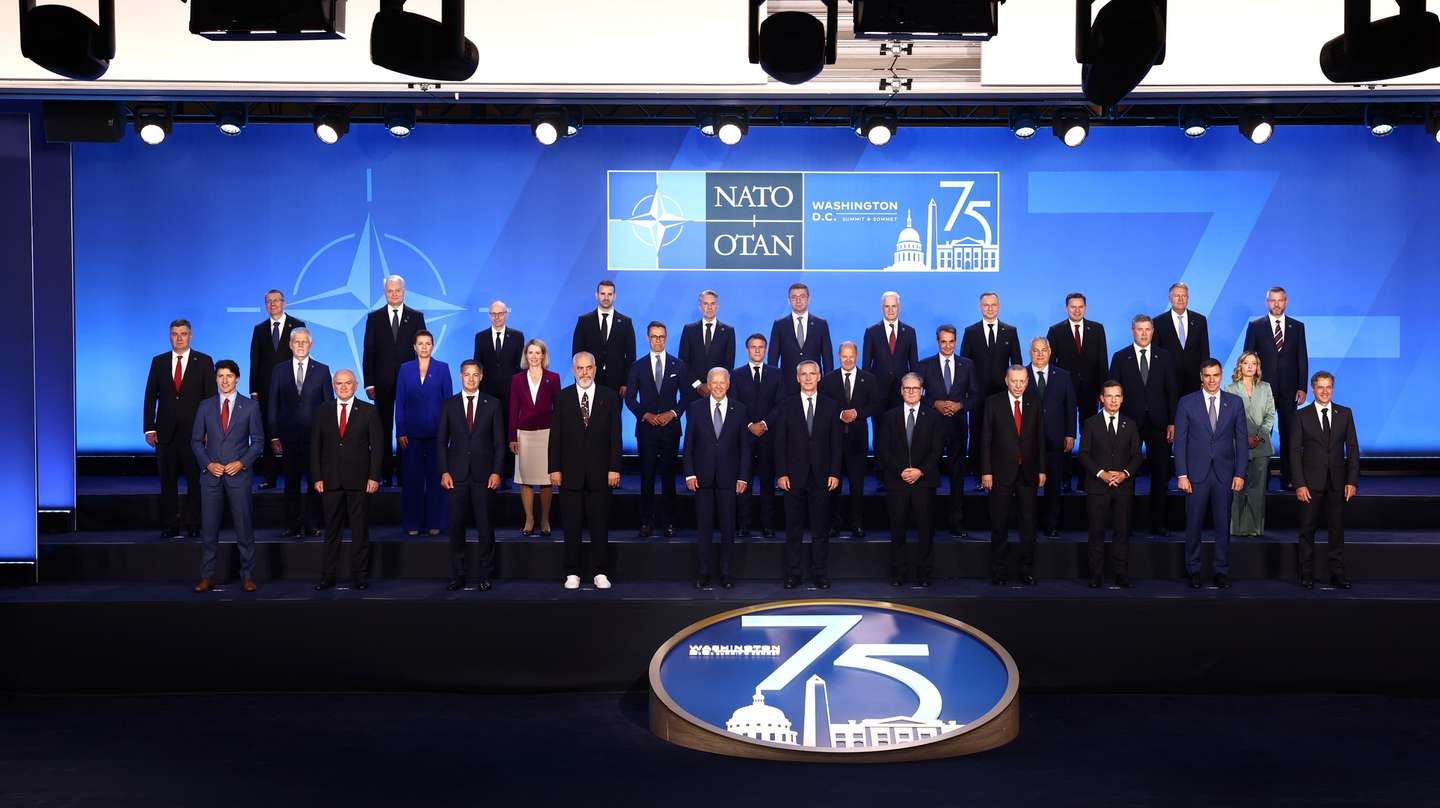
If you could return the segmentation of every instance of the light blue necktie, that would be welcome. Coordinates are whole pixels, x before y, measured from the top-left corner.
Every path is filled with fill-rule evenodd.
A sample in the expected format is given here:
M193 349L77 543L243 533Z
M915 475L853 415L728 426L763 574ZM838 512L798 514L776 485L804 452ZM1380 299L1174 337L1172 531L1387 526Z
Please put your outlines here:
M1209 423L1212 433L1217 429L1218 421L1217 401L1218 396L1210 395L1209 397Z
M813 432L814 397L807 398L806 415L807 433Z
M1179 342L1183 350L1184 346L1185 348L1187 337L1186 320L1187 318L1182 314L1178 319L1179 329L1178 334Z
M661 357L657 355L654 361L654 381L657 394L660 390L662 385L662 378L663 370Z
M719 403L716 403L714 409L713 424L715 433L717 438L720 436L723 426L723 422L722 411Z
M943 371L943 380L946 394L949 392L952 386L952 380L951 361L948 357L942 359Z

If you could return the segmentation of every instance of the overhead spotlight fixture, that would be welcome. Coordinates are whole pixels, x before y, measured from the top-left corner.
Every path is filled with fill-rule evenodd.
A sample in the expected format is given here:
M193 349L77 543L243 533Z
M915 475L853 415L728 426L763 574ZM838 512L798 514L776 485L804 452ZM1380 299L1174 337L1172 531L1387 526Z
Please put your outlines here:
M1092 23L1091 13L1095 0L1076 0L1076 61L1082 65L1081 89L1088 101L1103 107L1113 106L1136 88L1153 66L1164 63L1166 36L1166 0L1112 0L1097 12Z
M76 9L59 5L36 6L35 0L19 0L19 30L22 55L49 71L68 78L80 80L96 80L105 74L115 54L114 0L99 0L98 24Z
M404 10L405 0L380 0L381 9L376 15L372 24L370 47L372 62L378 66L403 74L443 81L465 81L474 74L478 66L478 51L474 43L464 36L464 0L441 0L442 15L439 21Z
M998 33L998 4L1004 0L852 0L854 35L858 38L957 40L988 40Z
M764 21L760 22L760 8L767 0L748 0L749 11L747 31L750 63L760 65L765 73L778 81L793 85L801 84L817 76L827 64L835 64L837 57L838 27L838 0L821 0L826 9L826 21L823 25L814 15L799 11L783 11L768 15Z
M248 117L245 104L236 103L224 103L217 106L216 121L217 126L222 133L228 136L235 136L239 135L247 123Z
M332 39L343 38L345 27L345 0L190 0L189 29L191 33L216 41L255 40L282 41Z
M173 121L171 110L168 105L139 106L134 113L134 129L145 144L153 146L158 145L164 141L172 129Z
M1088 137L1089 121L1089 111L1081 109L1068 109L1057 112L1052 126L1053 134L1068 147L1073 148L1080 146Z
M1337 83L1362 83L1389 79L1420 73L1440 66L1440 17L1425 10L1425 0L1397 0L1400 14L1371 21L1371 0L1344 0L1344 33L1325 43L1320 52L1319 61L1322 72L1331 81Z
M1271 139L1274 131L1273 115L1264 111L1256 111L1243 114L1239 121L1239 130L1242 135L1256 145L1263 145Z
M1440 108L1435 105L1431 105L1426 111L1425 130L1430 137L1438 144L1440 144Z
M1200 109L1193 107L1181 107L1178 116L1178 124L1187 138L1196 139L1203 137L1208 129L1209 123L1208 116Z
M1009 128L1017 139L1028 140L1034 137L1038 130L1036 117L1030 108L1012 108L1009 113Z
M532 133L538 142L545 146L551 146L563 137L570 137L577 133L578 127L564 108L548 107L536 111L533 116L531 125Z
M344 108L335 106L322 106L315 109L313 117L313 127L316 138L326 145L332 145L338 142L348 132L350 124L348 111Z
M720 110L703 115L698 122L698 130L707 137L715 137L726 145L736 145L748 132L748 119L744 110Z
M1365 124L1370 130L1372 135L1379 137L1384 137L1393 133L1395 125L1395 117L1383 107L1368 104L1365 109Z
M857 135L867 140L872 146L885 146L893 137L897 128L897 120L895 114L888 110L864 110L859 113L855 122L855 131Z
M397 139L408 137L416 126L416 111L414 106L405 104L386 104L384 108L384 124L388 132Z

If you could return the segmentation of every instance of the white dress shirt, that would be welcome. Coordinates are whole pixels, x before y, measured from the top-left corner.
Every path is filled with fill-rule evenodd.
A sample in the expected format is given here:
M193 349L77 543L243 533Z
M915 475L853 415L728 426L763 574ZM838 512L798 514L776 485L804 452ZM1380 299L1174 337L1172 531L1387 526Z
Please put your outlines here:
M341 405L348 405L346 412L346 422L348 427L349 420L353 417L355 410L354 404L356 400L353 396L349 399L336 399L335 412L336 422L338 427L341 410Z
M1272 315L1268 317L1272 339L1276 329L1279 328L1282 341L1285 339L1286 330L1284 320L1284 315L1278 318Z

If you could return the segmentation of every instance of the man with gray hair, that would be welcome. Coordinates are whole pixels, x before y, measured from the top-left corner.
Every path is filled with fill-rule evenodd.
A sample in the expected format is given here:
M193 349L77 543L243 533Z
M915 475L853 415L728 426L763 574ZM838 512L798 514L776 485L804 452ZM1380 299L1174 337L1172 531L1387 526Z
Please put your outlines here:
M810 569L816 588L828 589L829 495L838 488L841 463L841 444L839 404L818 392L820 367L818 362L806 359L799 362L795 370L798 391L775 408L772 425L775 432L775 468L778 488L784 492L786 532L784 587L791 590L801 583L803 538L807 517L812 535Z
M329 367L310 356L313 342L309 328L299 327L291 331L289 350L292 358L273 367L263 400L270 446L274 454L281 458L285 482L283 538L298 538L320 535L318 498L305 490L314 485L315 477L310 465L310 443L314 414L321 405L333 400L332 378Z
M706 386L707 369L716 367L729 368L734 366L736 354L736 332L734 327L718 320L719 293L711 289L700 292L698 303L702 319L686 324L683 328L678 353L678 357L692 373L688 386L695 391L695 395L702 398L710 394Z
M254 327L250 346L249 397L263 408L267 406L264 396L268 389L272 368L290 358L290 337L294 329L305 327L305 322L285 313L285 294L280 289L270 289L265 294L264 301L267 318ZM264 453L255 470L261 479L260 488L274 488L280 465L267 440Z
M883 395L882 410L873 419L875 442L878 448L883 413L901 403L900 378L906 373L919 370L918 343L915 328L900 320L901 299L897 291L885 291L881 297L882 320L867 327L862 342L861 367L875 376Z
M737 512L737 497L746 491L750 479L753 436L747 428L749 416L744 405L729 398L730 374L724 367L713 367L707 373L705 385L708 395L691 403L687 410L683 455L683 463L687 489L695 494L698 568L696 589L709 587L713 568L712 536L718 523L720 538L719 577L722 588L732 588L731 559Z
M405 305L405 281L400 275L390 275L383 281L386 305L368 314L364 331L362 363L363 383L366 394L376 405L382 437L383 468L382 481L388 486L392 481L395 467L391 438L394 426L394 409L398 373L401 365L416 358L414 345L417 332L426 329L424 313Z
M523 357L526 341L523 331L508 326L509 306L503 301L498 299L491 302L488 309L489 327L476 333L474 339L473 359L481 366L482 374L479 390L500 402L499 412L503 427L508 428L510 383L513 376L524 369ZM514 470L515 455L506 451L501 488L506 488Z
M838 488L833 495L831 538L836 538L842 523L846 523L854 538L865 539L863 519L865 478L868 470L868 419L879 415L883 409L884 394L875 376L857 367L858 351L854 342L847 340L840 343L839 350L840 367L823 377L819 386L820 393L837 402L840 407L842 458L842 476L847 481L849 508L844 507L841 493Z
M1200 389L1200 365L1210 357L1210 342L1206 317L1188 309L1189 291L1186 283L1177 281L1169 287L1169 309L1153 318L1155 334L1154 339L1156 346L1168 352L1176 362L1177 394L1183 396Z

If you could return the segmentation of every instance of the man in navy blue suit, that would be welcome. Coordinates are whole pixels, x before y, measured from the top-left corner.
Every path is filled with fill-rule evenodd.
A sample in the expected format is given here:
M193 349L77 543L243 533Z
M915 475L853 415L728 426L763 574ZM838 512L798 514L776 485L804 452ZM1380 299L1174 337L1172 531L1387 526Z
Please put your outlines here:
M728 369L734 365L736 353L736 333L734 327L718 320L718 292L707 288L699 294L700 320L686 324L683 329L678 352L678 357L690 371L688 385L694 392L694 396L702 398L710 394L705 387L708 370L717 367Z
M441 488L449 492L448 524L452 574L446 590L455 591L464 587L467 571L465 532L467 517L473 515L478 533L479 548L477 590L488 591L494 568L494 538L488 513L489 494L500 486L506 442L505 425L500 401L480 391L483 372L478 361L467 359L460 364L462 391L442 404L436 435L437 459Z
M809 313L810 294L807 284L797 282L790 285L788 294L791 313L773 322L769 343L769 364L778 365L782 374L782 396L796 393L795 379L798 366L805 361L815 361L822 376L835 367L828 322Z
M289 346L291 358L275 365L271 371L265 403L272 453L281 458L283 475L285 480L283 538L319 536L319 497L310 491L315 479L310 466L310 440L314 413L319 406L333 400L332 380L329 367L309 356L313 341L309 329L302 326L291 330Z
M819 386L820 392L840 404L843 476L848 482L848 520L840 516L847 511L842 506L842 494L838 488L833 496L831 538L837 537L840 523L847 521L853 536L858 539L865 539L863 519L865 477L868 471L868 419L883 409L883 393L875 377L857 366L858 350L854 342L846 340L839 345L840 366L822 379Z
M217 395L201 402L191 433L191 448L202 469L201 493L203 545L200 582L193 588L198 594L214 589L215 568L223 506L228 499L241 559L241 574L244 592L254 592L257 588L254 577L255 554L251 496L254 462L263 453L264 433L259 404L235 391L241 372L233 360L223 359L216 363Z
M918 344L915 328L899 319L901 303L899 292L885 291L881 297L882 320L868 327L864 333L861 355L861 367L875 376L884 394L881 409L873 418L874 441L878 448L881 439L880 430L886 413L901 403L900 379L904 374L919 371ZM883 487L884 476L880 475Z
M966 446L969 433L966 423L966 414L972 410L981 393L974 365L970 360L956 354L957 333L955 325L943 324L936 329L938 353L920 363L919 372L924 383L926 404L942 417L942 425L938 428L948 456L939 473L949 476L950 484L949 529L952 537L966 538L963 509L966 466Z
M775 498L774 441L767 420L780 400L781 380L778 369L765 363L767 343L763 335L754 333L744 342L749 362L733 369L729 397L744 405L748 421L746 426L752 437L750 467L753 475L758 475L759 483L738 501L737 536L748 539L752 525L757 524L765 538L774 538L774 502Z
M886 485L887 508L890 524L890 584L898 588L906 581L905 539L908 517L913 515L916 524L918 545L914 581L922 588L930 586L933 568L934 494L938 485L940 457L948 424L943 424L944 419L922 404L923 381L918 374L911 372L901 377L902 404L885 414L886 427L877 439L877 451Z
M786 535L784 587L791 590L800 584L802 544L807 516L812 537L810 570L816 586L821 589L829 589L828 566L829 494L838 488L841 459L839 404L817 392L821 369L816 361L806 360L795 370L799 393L785 399L774 413L777 485L785 494Z
M1147 509L1150 532L1156 536L1168 536L1165 507L1170 469L1171 442L1173 442L1177 384L1174 360L1166 351L1153 345L1154 327L1149 315L1140 314L1131 319L1133 344L1116 351L1111 360L1110 377L1120 382L1123 390L1122 412L1135 423L1144 446L1147 461L1150 489Z
M1228 557L1231 495L1243 489L1248 458L1247 425L1243 401L1239 396L1221 391L1221 363L1213 358L1201 363L1200 376L1201 389L1180 399L1176 410L1174 451L1180 489L1186 496L1186 565L1191 588L1202 586L1201 565L1201 533L1206 511L1210 513L1215 529L1215 545L1213 562L1215 586L1224 589L1230 588Z
M1027 368L1030 388L1034 390L1043 407L1046 450L1044 463L1047 482L1040 505L1039 520L1046 537L1057 538L1060 521L1061 488L1066 475L1067 463L1075 442L1077 410L1077 400L1071 374L1050 362L1052 351L1048 338L1036 337L1030 341L1029 352L1032 364Z
M663 323L652 321L647 328L648 352L632 365L625 387L625 404L636 418L636 434L641 476L641 512L639 534L642 538L651 537L654 526L661 526L666 537L675 536L674 517L676 506L675 475L681 435L680 417L691 394L689 370L677 357L666 353L667 329ZM661 494L657 508L654 488L657 472L661 483Z
M1281 486L1287 489L1292 488L1291 448L1296 408L1307 398L1306 384L1309 377L1307 344L1303 323L1285 315L1289 297L1284 288L1277 286L1269 289L1266 296L1267 316L1251 321L1247 327L1243 350L1256 352L1260 359L1262 378L1271 386L1279 423Z
M698 569L696 588L702 589L710 586L713 564L712 538L718 521L720 537L719 576L722 588L733 588L731 561L736 515L736 498L746 491L751 473L750 467L752 435L746 427L748 416L745 406L729 398L730 374L725 368L715 367L708 372L704 385L709 392L705 398L692 402L687 411L683 458L687 489L695 493Z

